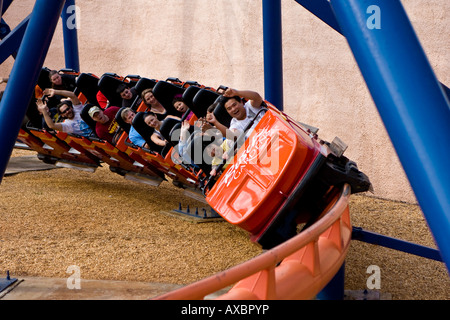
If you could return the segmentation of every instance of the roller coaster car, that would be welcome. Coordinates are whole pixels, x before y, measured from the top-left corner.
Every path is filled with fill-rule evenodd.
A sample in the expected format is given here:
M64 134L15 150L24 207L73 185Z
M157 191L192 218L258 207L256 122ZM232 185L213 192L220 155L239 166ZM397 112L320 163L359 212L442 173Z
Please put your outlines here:
M371 183L365 174L359 171L355 163L341 155L346 149L335 142L331 144L318 139L317 134L267 103L268 109L251 134L241 147L221 175L204 193L210 206L227 221L249 232L251 240L258 243L265 249L271 248L289 239L297 234L301 225L306 228L319 218L325 207L330 204L331 199L344 183L350 184L353 193L368 191L371 187Z

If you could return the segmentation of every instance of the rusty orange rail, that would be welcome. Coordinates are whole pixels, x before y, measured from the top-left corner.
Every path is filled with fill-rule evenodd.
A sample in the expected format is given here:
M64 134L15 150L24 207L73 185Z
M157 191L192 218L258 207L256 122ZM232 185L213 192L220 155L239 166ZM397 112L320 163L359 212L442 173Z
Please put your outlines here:
M155 298L159 300L200 300L211 294L229 286L235 285L227 292L216 299L255 300L312 299L329 283L344 262L350 244L352 228L350 220L349 209L350 186L346 184L341 191L325 210L321 219L293 238L270 250L248 261L212 276Z

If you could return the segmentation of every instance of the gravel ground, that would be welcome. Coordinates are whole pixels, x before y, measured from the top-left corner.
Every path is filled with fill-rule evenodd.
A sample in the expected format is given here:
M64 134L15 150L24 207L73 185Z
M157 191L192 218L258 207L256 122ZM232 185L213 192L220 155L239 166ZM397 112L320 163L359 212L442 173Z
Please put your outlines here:
M194 223L166 215L161 212L177 209L180 202L185 206L203 208L204 204L183 195L180 190L167 181L156 187L126 180L122 177L113 173L105 166L92 173L69 169L27 172L5 177L0 186L0 278L8 269L13 277L48 277L67 278L67 267L74 265L80 266L82 279L117 280L187 284L211 275L247 260L261 253L261 249L249 241L245 232L225 222ZM352 241L346 264L345 289L350 290L364 290L370 274L366 273L368 266L375 265L380 268L381 276L380 291L395 300L428 299L448 300L450 296L450 283L448 273L443 263L356 241ZM375 232L432 247L436 247L418 205L388 201L362 195L353 195L350 206L353 225ZM30 151L14 150L13 156L31 155Z

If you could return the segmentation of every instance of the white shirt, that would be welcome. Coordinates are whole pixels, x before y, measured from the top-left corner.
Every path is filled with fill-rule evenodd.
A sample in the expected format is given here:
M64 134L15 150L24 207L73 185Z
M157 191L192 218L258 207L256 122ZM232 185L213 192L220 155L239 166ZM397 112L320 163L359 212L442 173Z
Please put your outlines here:
M246 118L242 120L239 120L235 118L232 118L229 129L231 130L235 129L239 131L242 133L255 116L262 109L260 108L256 108L251 105L250 101L247 101L244 105L244 107L246 111ZM255 120L252 126L247 132L244 138L248 138L248 137L252 132L257 124L260 120L264 114L264 112L261 112Z
M86 122L84 122L80 115L84 105L80 104L79 105L75 105L73 106L74 118L72 119L66 119L61 123L62 127L62 131L68 133L75 134L87 137L91 135L92 134L92 130Z

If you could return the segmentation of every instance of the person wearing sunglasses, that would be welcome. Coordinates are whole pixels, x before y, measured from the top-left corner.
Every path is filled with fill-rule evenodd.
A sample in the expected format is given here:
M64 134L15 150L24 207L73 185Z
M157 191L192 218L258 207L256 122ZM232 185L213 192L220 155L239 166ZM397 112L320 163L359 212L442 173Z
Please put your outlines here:
M82 119L80 114L84 106L73 92L65 90L46 89L44 92L44 98L38 99L37 103L38 109L42 114L47 125L50 129L83 136L88 137L92 135L92 130L86 122ZM64 120L61 122L54 122L50 116L45 97L53 97L54 95L58 95L68 98L61 101L57 106L57 111Z

